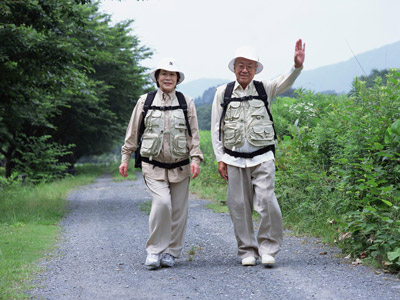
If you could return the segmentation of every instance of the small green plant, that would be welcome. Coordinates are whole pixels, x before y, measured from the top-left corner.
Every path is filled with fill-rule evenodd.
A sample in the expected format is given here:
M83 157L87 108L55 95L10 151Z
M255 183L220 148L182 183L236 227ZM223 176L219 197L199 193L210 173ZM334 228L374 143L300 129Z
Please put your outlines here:
M148 215L149 215L151 210L152 201L144 201L146 202L141 202L139 206L141 208L139 209L143 211Z
M197 251L200 251L204 248L197 246L197 247L193 245L192 245L191 249L186 253L189 257L188 258L189 261L193 261L195 254L196 256Z

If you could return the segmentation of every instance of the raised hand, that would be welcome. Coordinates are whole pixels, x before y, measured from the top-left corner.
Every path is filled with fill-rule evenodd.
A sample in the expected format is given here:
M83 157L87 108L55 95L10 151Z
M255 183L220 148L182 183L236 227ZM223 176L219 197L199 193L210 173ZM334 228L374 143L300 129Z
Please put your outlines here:
M295 53L294 57L295 67L298 68L302 67L305 57L305 43L303 44L301 39L299 39L296 43L295 49Z

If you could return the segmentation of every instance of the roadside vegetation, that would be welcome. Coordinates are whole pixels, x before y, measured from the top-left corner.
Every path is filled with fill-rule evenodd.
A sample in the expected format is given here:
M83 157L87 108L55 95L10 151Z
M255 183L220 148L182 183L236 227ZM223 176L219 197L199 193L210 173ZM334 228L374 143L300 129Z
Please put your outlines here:
M277 98L271 106L279 141L277 148L276 169L276 193L282 209L285 225L298 234L307 234L321 237L324 241L340 246L345 254L369 264L395 272L400 270L400 88L400 71L392 70L385 78L385 84L379 76L368 87L364 81L355 79L350 95L330 95L316 94L309 91L297 90L295 98ZM191 189L203 197L217 200L215 205L219 210L226 206L226 184L219 176L215 159L212 149L210 131L202 131L201 136L201 147L205 157L199 180L191 180Z
M76 176L68 176L64 179L51 182L35 184L26 183L14 178L6 179L0 176L0 295L0 299L21 299L30 298L23 293L31 286L30 281L38 268L36 264L55 244L59 236L59 222L67 210L66 199L68 192L80 185L89 184L104 171L102 167L93 165L83 165L76 168L77 172Z
M86 0L30 1L3 0L0 4L0 37L3 42L0 46L0 172L0 299L25 299L30 280L37 269L36 262L53 247L59 235L59 222L67 211L66 198L69 191L77 186L87 184L103 172L111 173L115 181L125 180L118 174L119 147L133 108L139 96L152 88L146 69L140 65L142 61L151 57L152 53L132 32L132 20L111 25L110 16L99 12L98 3ZM325 95L303 90L296 91L294 96L275 99L272 107L278 138L276 165L276 191L283 213L285 225L296 233L319 236L325 241L340 246L345 254L390 271L400 271L400 72L396 70L383 70L355 80L352 91L347 95ZM213 200L212 209L226 213L226 183L218 174L209 131L201 131L201 145L205 158L199 178L191 181L191 190L204 198ZM108 166L76 165L84 159L101 155L112 155L114 163ZM200 128L209 128L210 107L205 106L200 110ZM134 179L136 170L131 162L128 179ZM148 202L142 209L148 211L150 206Z

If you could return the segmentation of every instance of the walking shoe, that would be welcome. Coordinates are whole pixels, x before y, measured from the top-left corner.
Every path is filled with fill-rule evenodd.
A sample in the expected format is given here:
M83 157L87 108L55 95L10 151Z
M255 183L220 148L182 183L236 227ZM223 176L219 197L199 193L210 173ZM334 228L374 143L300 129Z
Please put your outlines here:
M251 256L247 257L242 259L242 265L245 266L254 266L256 265L256 261L255 257Z
M171 255L168 253L163 253L161 257L161 266L164 267L172 267L174 266L175 258Z
M267 265L271 265L275 264L275 258L272 256L267 254L263 254L262 257L262 264Z
M145 265L151 269L155 269L160 267L160 255L158 254L148 254L146 260Z

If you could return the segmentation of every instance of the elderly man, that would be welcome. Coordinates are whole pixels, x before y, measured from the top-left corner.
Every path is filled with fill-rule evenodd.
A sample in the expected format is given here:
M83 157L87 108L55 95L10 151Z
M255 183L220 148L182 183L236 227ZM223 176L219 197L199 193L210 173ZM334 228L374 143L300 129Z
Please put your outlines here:
M300 38L296 43L294 58L294 67L287 73L270 82L253 80L254 76L263 70L263 66L259 61L254 49L250 47L242 47L237 50L235 56L230 62L228 67L236 76L236 81L218 87L213 101L211 127L213 147L217 162L220 175L228 182L227 201L238 246L238 254L244 266L255 266L257 258L261 257L262 265L273 265L275 261L275 256L281 248L283 236L282 215L274 192L275 174L275 167L274 163L276 135L270 110L271 102L274 97L290 88L302 70L305 56L305 46ZM258 212L261 218L257 238L255 238L252 216L253 209Z

